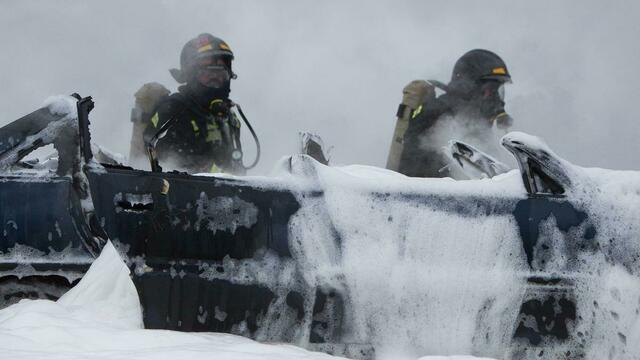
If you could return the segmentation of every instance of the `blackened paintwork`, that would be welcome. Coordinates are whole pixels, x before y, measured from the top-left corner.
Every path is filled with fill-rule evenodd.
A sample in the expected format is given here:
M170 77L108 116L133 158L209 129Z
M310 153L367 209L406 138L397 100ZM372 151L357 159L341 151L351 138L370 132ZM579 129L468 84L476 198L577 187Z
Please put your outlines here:
M269 249L282 256L290 256L288 245L288 220L300 207L291 192L256 188L238 181L219 179L212 177L197 177L184 174L154 173L132 170L107 168L106 173L90 173L90 182L97 215L112 240L116 240L130 247L128 255L132 257L145 255L160 258L172 259L220 261L226 256L238 259L251 258L258 249ZM250 228L240 226L234 231L227 229L212 231L207 225L208 221L215 220L198 214L199 202L224 199L239 199L257 208L257 220ZM153 202L140 209L124 208L113 199L119 194L135 194L152 196ZM150 239L150 230L164 206L168 211L167 218L159 219L168 222L162 239ZM166 195L160 194L163 179L169 182L171 191Z
M513 212L514 217L518 225L520 235L528 263L531 267L534 254L534 248L537 244L540 233L540 228L541 222L548 219L553 216L555 218L558 229L566 233L572 228L580 225L588 218L585 212L577 210L573 205L564 198L538 197L531 197L517 203Z

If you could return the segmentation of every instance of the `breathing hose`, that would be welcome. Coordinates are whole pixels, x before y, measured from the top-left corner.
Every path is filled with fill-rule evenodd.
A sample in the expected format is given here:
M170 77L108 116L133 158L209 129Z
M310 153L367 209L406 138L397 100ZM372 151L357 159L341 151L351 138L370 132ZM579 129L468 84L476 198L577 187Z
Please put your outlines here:
M251 165L247 166L242 165L245 170L247 170L251 169L255 167L259 161L261 154L261 148L259 140L252 126L247 119L242 110L240 105L236 103L234 103L240 115L244 122L247 126L251 133L256 145L257 150L257 154L255 159Z

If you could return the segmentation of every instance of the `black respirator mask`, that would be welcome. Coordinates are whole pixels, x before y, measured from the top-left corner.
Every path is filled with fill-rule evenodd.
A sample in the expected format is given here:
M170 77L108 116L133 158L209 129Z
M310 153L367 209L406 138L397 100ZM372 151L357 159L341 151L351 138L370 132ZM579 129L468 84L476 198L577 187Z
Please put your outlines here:
M514 120L504 110L505 104L504 100L505 96L505 83L498 81L484 81L478 89L478 93L474 100L479 102L478 107L481 116L492 122L495 121L498 128L505 129L511 126Z

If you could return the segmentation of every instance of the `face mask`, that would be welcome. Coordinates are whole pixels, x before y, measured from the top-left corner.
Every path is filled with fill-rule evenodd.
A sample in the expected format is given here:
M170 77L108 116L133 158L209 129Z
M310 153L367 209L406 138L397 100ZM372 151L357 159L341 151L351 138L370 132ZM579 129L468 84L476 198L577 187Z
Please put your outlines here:
M193 81L186 84L185 88L196 101L206 108L212 99L228 99L230 92L230 83L229 81L220 88L209 87L202 84L198 81Z
M210 65L199 68L196 73L196 80L203 86L208 88L219 89L226 87L229 83L232 77L231 73L226 66L222 65Z
M473 101L481 116L487 119L494 119L497 115L505 112L504 107L505 106L504 97L505 93L504 88L504 83L496 81L485 81L478 89Z
M496 81L489 81L480 86L481 97L486 100L489 100L497 98L501 101L504 101L505 95L505 87L504 83Z

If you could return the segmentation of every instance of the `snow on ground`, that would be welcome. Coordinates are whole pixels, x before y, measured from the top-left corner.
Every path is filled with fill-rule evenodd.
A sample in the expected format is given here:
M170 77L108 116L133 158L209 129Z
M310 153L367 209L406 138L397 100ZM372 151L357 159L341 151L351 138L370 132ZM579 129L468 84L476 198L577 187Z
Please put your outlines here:
M129 276L129 270L109 242L99 257L79 284L55 302L46 300L26 300L0 311L0 351L3 359L22 360L46 359L50 360L123 359L131 360L196 359L237 360L302 359L315 360L340 358L309 351L291 345L277 344L263 344L239 336L217 333L186 333L163 330L143 330L141 310L136 290ZM463 357L427 357L420 360L433 359L469 360L473 358Z

